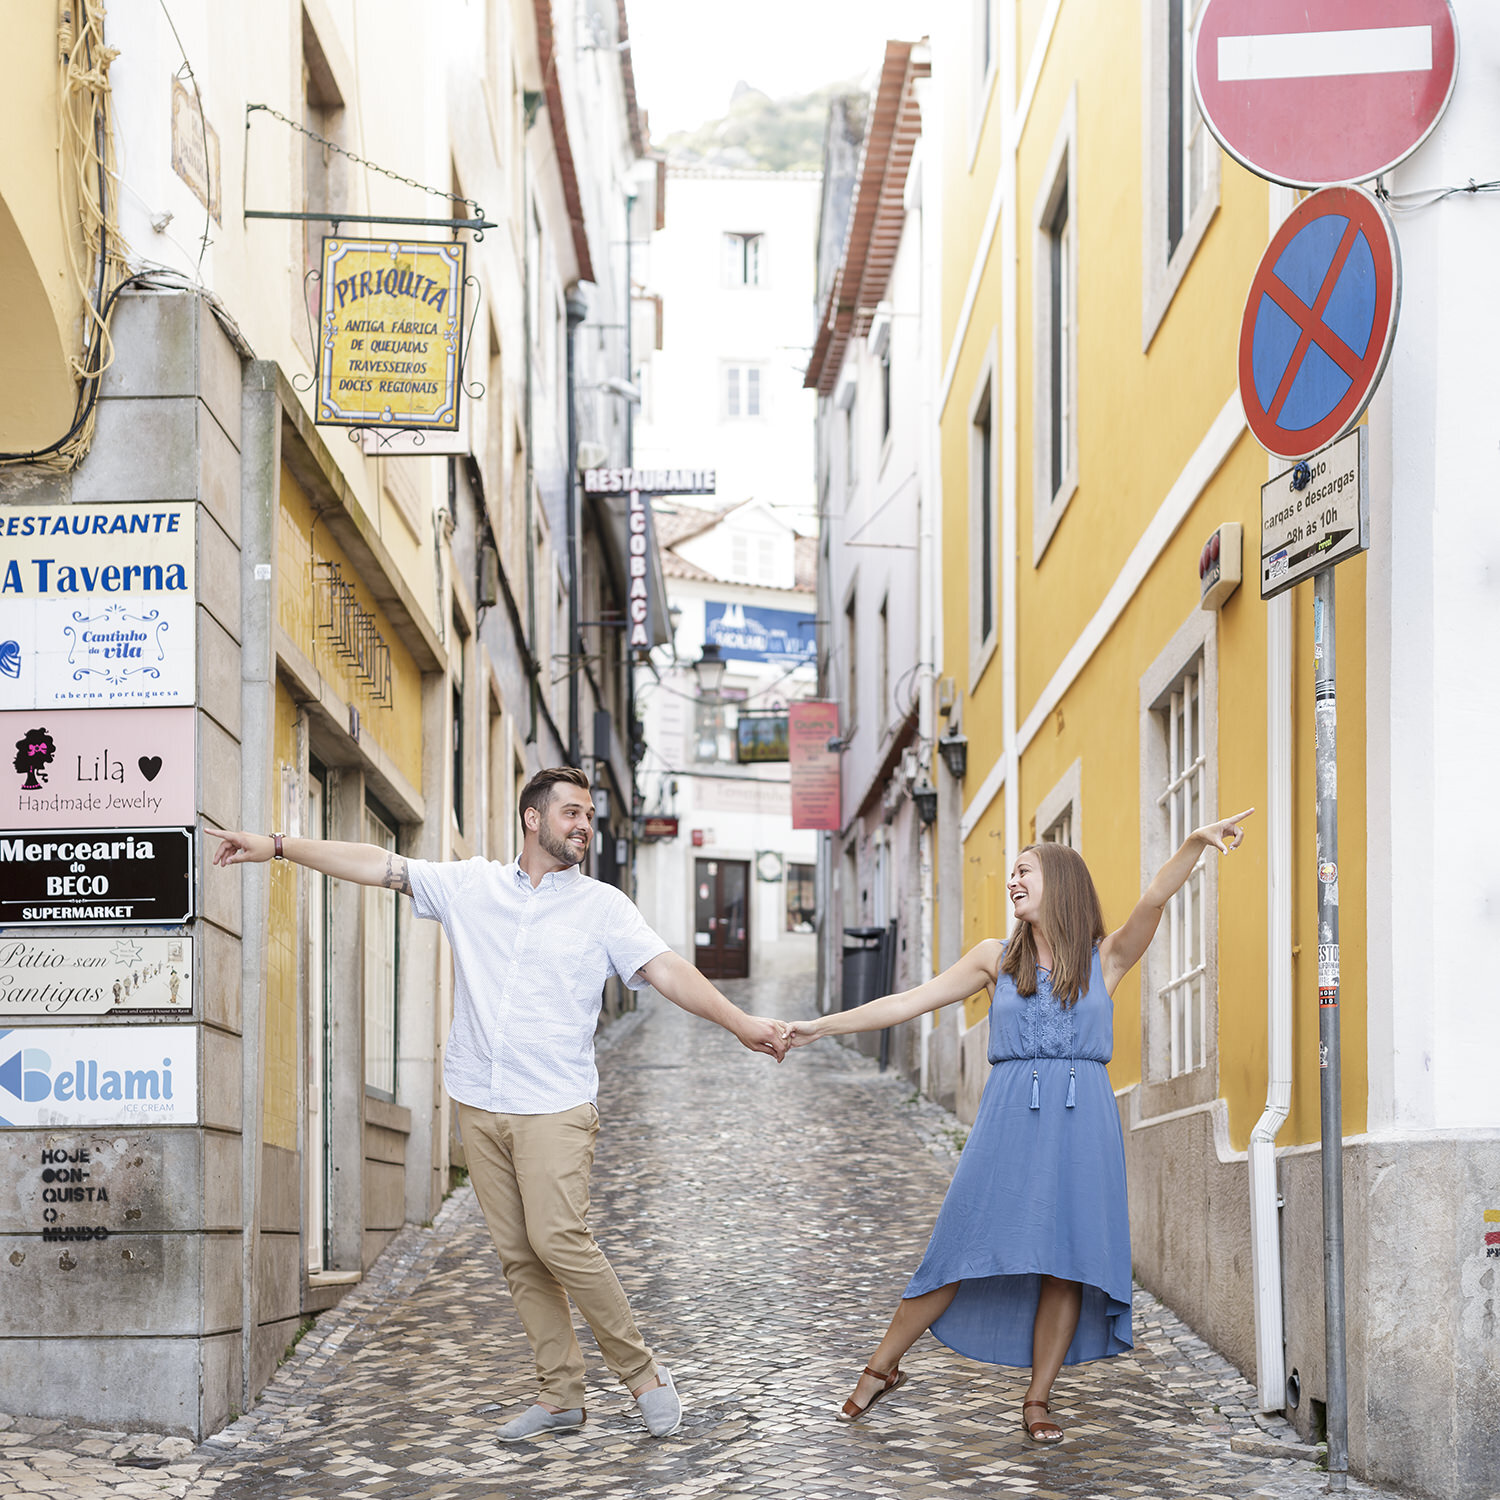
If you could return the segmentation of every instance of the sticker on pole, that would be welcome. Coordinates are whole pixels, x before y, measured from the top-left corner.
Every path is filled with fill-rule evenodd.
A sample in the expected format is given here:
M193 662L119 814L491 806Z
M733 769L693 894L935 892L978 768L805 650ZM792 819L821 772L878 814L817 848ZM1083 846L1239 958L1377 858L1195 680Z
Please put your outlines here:
M1304 459L1347 432L1363 414L1384 370L1394 340L1400 304L1399 246L1387 214L1370 193L1356 187L1331 187L1311 195L1293 210L1272 240L1252 280L1243 315L1238 352L1239 389L1252 435L1272 454L1289 459Z
M1268 599L1369 548L1367 428L1361 426L1324 450L1273 479L1262 487L1261 598ZM1314 660L1322 660L1323 624L1321 610L1315 609ZM1336 866L1320 866L1319 879L1336 880Z
M1205 123L1227 152L1256 175L1297 188L1372 180L1406 158L1425 140L1446 108L1455 86L1458 56L1457 30L1449 0L1206 0L1192 42L1194 89Z

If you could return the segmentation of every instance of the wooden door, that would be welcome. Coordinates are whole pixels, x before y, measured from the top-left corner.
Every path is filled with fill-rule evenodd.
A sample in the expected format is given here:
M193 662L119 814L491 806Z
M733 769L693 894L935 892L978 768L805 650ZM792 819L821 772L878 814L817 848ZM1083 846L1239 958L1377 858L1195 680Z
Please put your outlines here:
M750 866L748 861L701 859L695 860L695 961L701 972L710 979L747 979L749 970L748 901Z

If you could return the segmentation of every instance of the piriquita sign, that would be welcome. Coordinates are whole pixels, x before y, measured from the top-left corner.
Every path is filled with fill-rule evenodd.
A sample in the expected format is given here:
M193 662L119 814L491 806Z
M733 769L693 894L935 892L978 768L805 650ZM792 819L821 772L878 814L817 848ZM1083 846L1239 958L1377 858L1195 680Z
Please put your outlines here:
M0 709L193 704L195 693L194 633L196 533L195 504L108 503L16 508L0 517Z
M197 1026L139 1025L129 1026L52 1027L0 1030L0 1127L19 1128L90 1125L176 1125L197 1123ZM81 1195L43 1200L60 1203L86 1201Z
M462 243L339 239L330 236L323 241L316 422L327 425L456 431L458 427L466 247Z

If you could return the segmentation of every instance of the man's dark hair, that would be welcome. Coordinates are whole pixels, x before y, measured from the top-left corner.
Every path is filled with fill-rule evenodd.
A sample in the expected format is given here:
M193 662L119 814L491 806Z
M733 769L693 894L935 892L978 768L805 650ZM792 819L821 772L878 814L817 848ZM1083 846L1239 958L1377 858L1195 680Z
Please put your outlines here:
M524 830L524 813L531 808L537 808L544 815L557 783L567 783L587 791L591 788L589 778L582 770L572 767L554 767L540 770L528 781L521 794L518 811Z

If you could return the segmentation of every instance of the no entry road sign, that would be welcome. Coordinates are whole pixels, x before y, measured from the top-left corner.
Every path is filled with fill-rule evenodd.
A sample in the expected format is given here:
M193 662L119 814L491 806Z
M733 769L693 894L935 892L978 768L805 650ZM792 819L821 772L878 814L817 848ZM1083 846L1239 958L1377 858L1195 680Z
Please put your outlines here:
M1293 460L1304 458L1335 440L1359 420L1383 373L1395 334L1400 300L1400 254L1391 221L1372 195L1358 187L1330 187L1313 194L1297 206L1274 237L1253 278L1243 315L1238 354L1239 387L1247 421L1254 436L1270 453Z
M1205 0L1193 43L1195 89L1203 119L1227 152L1259 176L1291 186L1310 187L1368 180L1391 168L1417 148L1436 124L1452 93L1457 71L1457 30L1448 0Z

